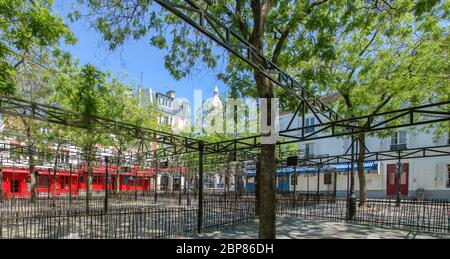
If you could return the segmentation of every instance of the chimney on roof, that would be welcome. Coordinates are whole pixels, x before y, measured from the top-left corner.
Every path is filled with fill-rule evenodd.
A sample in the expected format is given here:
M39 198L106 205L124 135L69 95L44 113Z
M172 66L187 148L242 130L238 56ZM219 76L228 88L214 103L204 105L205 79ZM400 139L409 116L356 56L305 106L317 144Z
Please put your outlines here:
M175 99L176 95L175 91L171 90L167 92L167 96L171 97L171 98Z

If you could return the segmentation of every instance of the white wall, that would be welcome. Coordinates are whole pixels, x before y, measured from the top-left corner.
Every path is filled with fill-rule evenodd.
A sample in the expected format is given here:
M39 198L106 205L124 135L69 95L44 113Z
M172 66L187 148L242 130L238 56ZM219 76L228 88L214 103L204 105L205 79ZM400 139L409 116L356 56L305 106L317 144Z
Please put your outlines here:
M447 171L443 172L438 170L439 165L443 165L450 164L450 157L423 158L402 160L403 163L409 163L409 189L411 193L420 188L424 188L428 191L448 191L450 195L450 189L445 186L448 179L448 175ZM299 144L299 148L304 150L307 143L314 143L314 155L343 155L346 151L351 143L348 137L331 138L306 141ZM448 140L448 132L439 138L435 138L434 133L420 131L418 127L405 128L407 133L407 148L413 148L446 145ZM396 164L396 160L390 161L382 161L380 170L382 174L366 174L366 180L367 190L386 192L386 184L387 164ZM366 145L371 152L390 150L391 138L380 138L376 136L368 136L366 139ZM347 190L347 174L339 174L337 181L337 190ZM292 114L284 114L280 116L280 129L285 129L289 123ZM306 175L300 175L297 190L302 191L307 190L307 179ZM317 190L317 174L309 176L310 190ZM298 116L292 124L292 128L301 126L301 120ZM357 174L355 171L355 189L359 190L359 184ZM325 191L327 186L323 184L323 175L322 173L320 189ZM450 147L444 150L450 151ZM313 115L308 115L307 119Z

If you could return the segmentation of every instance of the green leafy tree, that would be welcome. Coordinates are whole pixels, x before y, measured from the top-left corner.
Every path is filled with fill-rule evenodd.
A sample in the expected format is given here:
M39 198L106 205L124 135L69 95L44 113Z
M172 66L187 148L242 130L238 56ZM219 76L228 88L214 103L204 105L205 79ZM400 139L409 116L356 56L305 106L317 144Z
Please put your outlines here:
M264 0L243 1L239 0L221 0L217 1L194 1L205 8L217 18L238 32L260 52L281 68L292 74L298 79L308 79L305 86L318 91L317 83L312 83L311 76L322 83L322 91L328 87L325 83L329 82L323 69L318 69L313 60L322 65L337 59L340 47L338 39L341 34L360 30L364 35L373 35L365 30L366 27L372 31L377 24L374 20L380 20L380 10L388 9L387 16L399 9L403 13L410 13L417 17L428 14L440 1L376 1L318 0L314 1ZM123 44L128 38L139 39L150 33L152 46L168 50L165 60L165 66L177 80L191 73L194 65L200 63L213 69L218 63L220 54L211 42L175 16L151 7L152 1L115 1L85 0L90 10L89 16L112 49ZM292 99L287 92L277 88L258 70L253 70L236 57L231 55L226 57L226 71L218 77L229 85L232 93L263 98L281 97L284 108L293 107ZM275 238L275 145L261 145L261 168L259 180L261 198L260 211L260 225L259 234L260 238ZM399 27L403 27L406 21L393 16L391 22L387 22L381 27L390 27L395 31ZM266 64L253 55L252 61L264 68ZM349 37L351 43L360 39ZM75 12L74 17L81 17L80 12ZM310 62L309 57L315 57ZM361 72L358 68L354 72Z
M64 23L60 17L52 12L52 7L53 1L49 0L0 0L0 94L5 95L13 95L19 89L19 96L33 99L35 97L24 96L24 87L31 87L22 85L25 78L34 76L25 73L29 72L26 66L34 67L34 72L38 71L36 65L46 66L50 67L48 63L44 65L40 63L44 52L50 54L53 50L57 51L57 47L61 39L64 39L66 43L71 44L75 43L75 39L71 31ZM37 145L33 139L37 136L34 128L38 123L23 119L21 129L26 129L27 143L29 154L29 163L31 175L32 202L35 198L36 178L34 172L34 156L30 151ZM50 71L43 71L45 74Z
M338 112L348 118L366 115L418 105L430 102L449 100L450 94L448 90L449 69L448 28L444 21L448 16L448 1L354 1L348 4L346 12L334 12L330 16L322 12L323 18L320 22L308 24L308 30L298 36L298 54L291 53L291 57L302 57L295 61L287 56L288 62L299 64L296 70L299 76L311 86L321 91L338 92L341 97L336 104ZM356 136L359 148L358 155L358 174L360 193L360 206L366 206L366 183L363 165L365 153L365 142L368 134L363 132ZM382 138L390 135L393 131L375 133ZM317 47L321 45L329 46L322 51ZM391 124L397 124L399 120L393 120ZM369 125L357 125L366 129Z
M103 132L93 120L91 116L106 117L107 111L108 90L107 85L106 75L93 66L88 64L82 67L78 73L73 76L73 83L67 85L60 90L66 95L68 108L71 110L85 115L81 123L84 129L76 129L72 131L71 137L83 150L84 161L86 162L88 169L86 180L86 210L89 214L89 206L91 194L93 163L95 161L98 144L105 143L106 138Z
M133 96L132 90L124 85L122 82L115 78L112 78L108 85L108 89L109 95L106 103L107 107L107 117L117 121L128 123L136 126L154 129L158 129L157 120L159 113L154 109L153 104L148 101L150 100L140 100L139 95ZM119 191L120 182L119 175L121 171L121 162L126 153L139 150L139 147L135 147L140 144L136 142L136 138L141 136L127 135L118 135L112 134L109 139L110 143L114 148L117 153L117 175L115 179L115 192L118 193Z
M48 48L50 50L57 46L62 38L68 43L74 43L75 40L71 31L64 23L60 16L52 12L53 0L0 0L0 94L13 94L17 88L15 76L18 70L21 65L36 62L36 55L38 55L42 47Z
M30 182L31 202L36 201L37 173L35 170L36 163L39 163L36 151L38 148L42 148L41 144L44 139L41 129L44 127L43 123L37 121L26 117L17 117L5 116L4 118L7 129L13 130L17 133L13 135L18 141L25 142L25 151L28 161L28 165L30 173ZM15 80L17 89L15 95L23 99L33 102L43 102L51 88L49 84L49 73L42 71L41 67L35 64L29 65L22 65L17 68L17 75ZM43 63L49 62L48 56L43 52L39 59Z
M210 41L201 36L186 24L172 15L150 8L151 1L141 1L133 2L88 0L83 2L87 3L91 9L90 17L94 17L96 26L103 34L112 49L122 44L130 37L138 39L152 31L151 45L161 48L167 48L170 52L165 58L165 66L175 78L179 79L189 74L195 64L200 61L210 67L215 67L219 58ZM279 58L293 42L298 31L303 29L302 24L311 18L317 20L316 16L310 14L325 10L327 1L279 1L263 0L241 1L225 0L221 1L206 1L201 3L216 17L220 19L237 31L260 52L266 55L276 64L284 68L288 65ZM261 238L275 238L275 144L261 146L261 175L259 180L261 195L260 229L259 233ZM242 78L238 84L229 84L235 92L245 90L245 93L262 98L271 98L275 97L274 85L257 70L253 70L235 57L229 55L228 60L227 74L230 79ZM252 61L264 67L263 61L253 57ZM80 13L75 12L74 17L81 17ZM256 88L252 83L256 81ZM170 37L170 42L166 39Z

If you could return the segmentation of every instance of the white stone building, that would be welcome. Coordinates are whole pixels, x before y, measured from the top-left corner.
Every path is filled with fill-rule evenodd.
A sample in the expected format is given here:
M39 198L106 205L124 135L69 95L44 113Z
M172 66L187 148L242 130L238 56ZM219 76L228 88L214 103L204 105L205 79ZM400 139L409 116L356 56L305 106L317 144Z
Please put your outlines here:
M401 177L401 192L403 196L416 197L419 190L424 193L424 199L445 199L450 200L450 156L441 156L443 157L406 159L401 161L404 165L404 172ZM395 151L416 148L439 146L445 146L440 150L450 151L450 140L449 131L437 138L433 132L427 133L417 127L397 129L392 136L385 138L370 135L366 139L366 145L370 152L385 151ZM371 161L366 170L366 185L369 196L378 197L395 196L397 191L397 177L395 177L395 167L397 159L382 161ZM304 150L305 156L338 155L344 155L352 143L349 137L329 138L307 141L298 144L299 150ZM317 172L310 173L300 173L297 182L297 191L317 191ZM345 172L338 172L336 182L337 195L343 196L347 195L349 174ZM280 128L285 129L289 123L293 114L283 112L280 116ZM320 174L319 191L334 190L334 186L325 183L325 174ZM306 114L305 119L305 126L317 125L317 119L311 114ZM289 180L289 189L293 191L293 176L289 174L289 179L282 179L278 176L278 188L282 182ZM293 122L292 128L301 127L302 118L298 115ZM359 185L357 173L355 168L355 189L358 195ZM310 128L309 133L319 130Z
M186 128L191 126L191 105L187 99L181 98L176 98L176 94L175 91L168 91L166 94L155 92L150 88L146 89L141 89L139 97L141 105L147 102L151 102L154 106L161 114L158 119L158 123L161 125L166 125L171 127L175 132L180 131Z

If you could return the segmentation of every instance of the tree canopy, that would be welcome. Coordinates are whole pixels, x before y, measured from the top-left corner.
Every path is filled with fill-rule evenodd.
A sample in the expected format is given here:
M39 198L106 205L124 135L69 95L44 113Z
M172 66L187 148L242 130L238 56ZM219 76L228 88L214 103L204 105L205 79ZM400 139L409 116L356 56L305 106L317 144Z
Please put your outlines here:
M72 32L65 24L60 16L52 11L53 0L40 0L36 1L26 0L0 0L0 32L1 36L0 43L0 94L13 94L16 88L15 75L19 66L23 64L36 62L36 55L43 51L55 51L62 39L71 44L76 41Z

